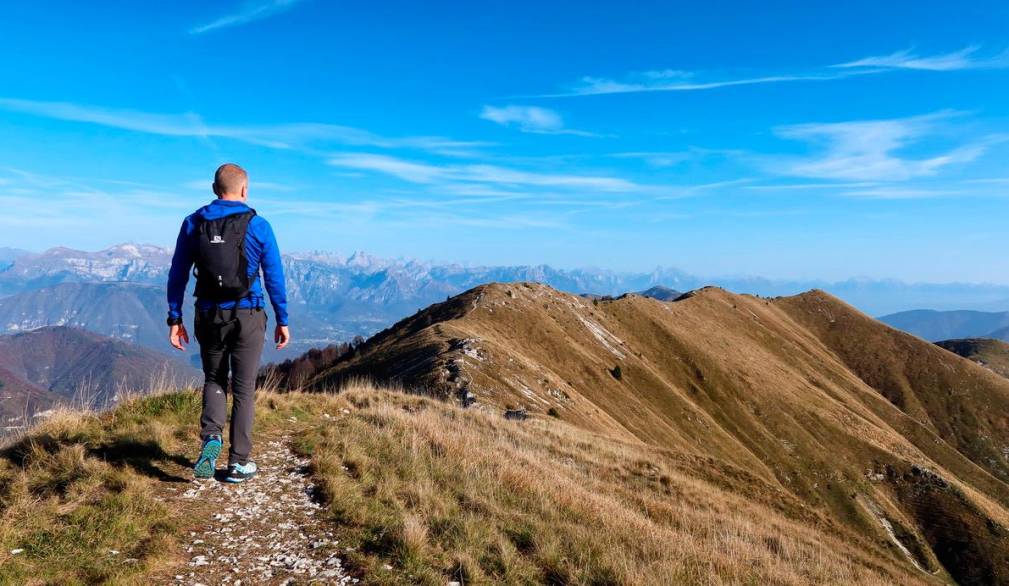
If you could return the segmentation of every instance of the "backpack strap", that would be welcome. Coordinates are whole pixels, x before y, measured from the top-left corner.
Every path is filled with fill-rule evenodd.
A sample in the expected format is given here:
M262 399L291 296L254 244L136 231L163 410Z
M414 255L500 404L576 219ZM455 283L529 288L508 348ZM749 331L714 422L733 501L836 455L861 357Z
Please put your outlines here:
M245 216L248 218L241 218L245 221L231 222L233 234L242 234L243 230L247 231L248 227L251 223L252 218L258 215L254 209L250 208L250 210L241 214L235 214L234 216L230 216L229 219L237 219L241 216ZM240 226L244 226L241 229Z

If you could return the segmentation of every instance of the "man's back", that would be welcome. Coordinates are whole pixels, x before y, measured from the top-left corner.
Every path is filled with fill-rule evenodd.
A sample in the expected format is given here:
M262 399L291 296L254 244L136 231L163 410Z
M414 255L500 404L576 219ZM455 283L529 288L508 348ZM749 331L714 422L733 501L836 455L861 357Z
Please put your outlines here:
M238 301L240 307L264 307L263 284L260 280L260 268L278 325L288 325L287 303L281 256L277 242L271 226L262 216L256 215L250 219L244 242L244 249L248 264L248 273L250 284L248 296ZM244 202L218 199L196 211L185 219L181 226L169 275L168 290L169 317L180 317L186 288L195 259L194 237L201 222L208 221L252 211ZM210 309L215 305L215 301L198 299L197 308L203 310ZM216 303L226 309L234 308L235 300Z

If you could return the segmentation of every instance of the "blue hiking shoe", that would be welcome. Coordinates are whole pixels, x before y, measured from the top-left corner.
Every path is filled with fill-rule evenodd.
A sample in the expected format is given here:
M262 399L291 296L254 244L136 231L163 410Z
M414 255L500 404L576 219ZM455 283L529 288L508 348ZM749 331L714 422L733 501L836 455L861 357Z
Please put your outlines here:
M254 461L249 461L245 464L234 463L229 466L227 476L223 479L227 482L232 483L241 483L254 477L258 470L258 468Z
M223 445L221 436L215 435L211 435L204 439L199 456L194 467L194 476L201 479L214 477L217 459L220 454Z

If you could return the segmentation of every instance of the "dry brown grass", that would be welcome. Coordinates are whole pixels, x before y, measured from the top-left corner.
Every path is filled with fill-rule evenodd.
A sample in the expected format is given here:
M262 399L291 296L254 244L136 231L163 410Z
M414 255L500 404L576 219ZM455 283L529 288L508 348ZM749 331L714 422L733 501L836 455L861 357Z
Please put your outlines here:
M798 506L783 512L750 501L687 472L684 460L662 450L595 435L547 418L514 424L492 415L457 409L426 398L371 390L357 385L338 396L287 395L268 399L277 409L303 409L301 420L331 422L325 426L304 425L299 447L310 454L334 521L345 530L344 541L359 549L352 559L371 583L442 584L451 579L467 584L808 584L812 583L909 584L924 580L891 560L866 554L825 527L817 528ZM795 502L782 493L786 508Z
M350 566L369 584L443 584L450 579L469 584L909 584L928 581L891 557L877 555L807 510L795 498L756 477L716 461L598 435L547 417L512 423L497 415L456 408L428 398L369 388L357 382L339 395L260 393L257 402L258 433L294 435L299 450L311 456L314 476L326 499L328 515ZM184 560L178 545L184 517L167 511L159 495L194 448L200 397L190 391L131 399L105 414L58 412L0 453L0 583L142 583L154 576L172 575ZM744 494L733 492L732 485L748 487Z
M481 286L400 322L316 377L316 389L365 373L451 398L473 391L480 407L497 410L522 404L535 416L549 416L616 440L649 445L710 460L746 474L724 472L710 476L697 467L690 473L774 509L774 499L792 498L814 517L829 523L863 551L966 583L1009 583L1009 458L1005 438L1009 423L1009 381L924 341L893 330L821 291L772 300L707 288L672 304L635 296L591 302L532 282ZM860 502L876 502L882 516L871 515ZM886 529L886 523L901 527L895 539ZM914 552L912 562L900 549Z

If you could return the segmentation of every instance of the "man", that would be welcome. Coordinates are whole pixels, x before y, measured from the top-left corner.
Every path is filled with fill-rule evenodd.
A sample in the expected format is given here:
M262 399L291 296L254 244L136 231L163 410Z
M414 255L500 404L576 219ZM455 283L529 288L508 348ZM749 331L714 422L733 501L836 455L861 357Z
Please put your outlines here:
M231 373L232 409L226 482L242 482L256 475L257 465L250 459L256 377L264 344L267 319L259 274L261 269L277 322L274 337L277 349L283 349L290 341L285 285L279 249L270 224L247 205L248 175L238 164L223 164L215 173L213 189L218 198L185 219L179 232L167 286L169 341L177 350L184 350L190 339L182 320L182 306L190 272L196 266L196 311L194 329L199 344L205 379L202 398L201 451L194 468L196 478L209 478L215 476L217 459L223 447L222 432L226 421L228 377Z

